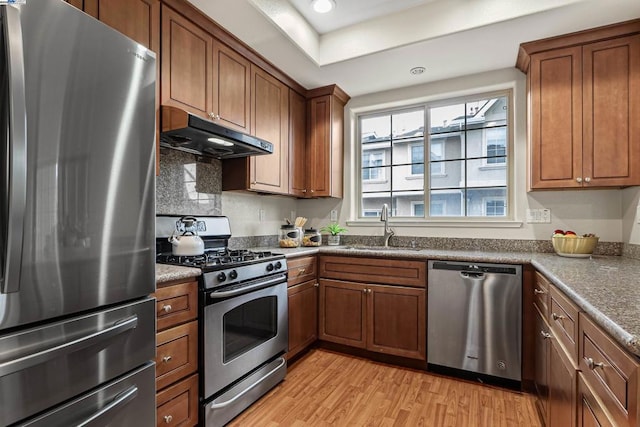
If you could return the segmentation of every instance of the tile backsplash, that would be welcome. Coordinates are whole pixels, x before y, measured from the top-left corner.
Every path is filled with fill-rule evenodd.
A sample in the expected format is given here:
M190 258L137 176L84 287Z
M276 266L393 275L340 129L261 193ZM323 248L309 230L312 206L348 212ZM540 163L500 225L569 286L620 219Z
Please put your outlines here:
M220 161L215 159L206 159L206 161L196 161L196 155L161 147L160 154L160 174L156 179L156 214L222 215L221 201L222 197L222 166Z

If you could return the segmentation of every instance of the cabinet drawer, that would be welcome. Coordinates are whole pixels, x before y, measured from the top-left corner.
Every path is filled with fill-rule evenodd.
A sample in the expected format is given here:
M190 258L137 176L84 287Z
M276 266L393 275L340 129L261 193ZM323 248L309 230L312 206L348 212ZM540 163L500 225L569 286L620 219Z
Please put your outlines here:
M622 426L636 426L638 414L638 369L640 363L626 352L584 314L580 313L580 334L579 345L580 355L579 366L584 376L585 380L599 398L610 413L616 424Z
M292 286L307 281L317 279L317 256L307 256L309 257L304 257L287 260L288 272L288 286Z
M401 285L413 287L426 287L426 262L380 258L367 258L336 256L320 256L319 277L370 283L375 283Z
M554 335L567 351L572 361L577 365L578 345L578 308L560 291L554 285L549 285L549 311L547 315L547 319L554 332Z
M197 425L198 421L198 375L193 375L157 393L156 400L157 426L174 426L189 427Z
M198 309L197 304L198 299L197 294L197 282L193 281L192 282L180 283L168 286L158 288L155 293L156 303L157 331L160 331L179 324L192 320L196 318Z
M164 331L157 334L156 363L156 386L158 390L196 371L197 369L197 348L198 332L197 321L193 321Z
M536 275L535 284L533 290L533 295L534 303L542 314L546 317L548 316L549 292L550 284L548 280L543 275L536 271Z
M593 392L585 382L584 377L581 372L579 373L577 402L578 406L577 421L577 426L590 426L613 427L614 423L609 418L607 414L600 405L599 401L595 397Z

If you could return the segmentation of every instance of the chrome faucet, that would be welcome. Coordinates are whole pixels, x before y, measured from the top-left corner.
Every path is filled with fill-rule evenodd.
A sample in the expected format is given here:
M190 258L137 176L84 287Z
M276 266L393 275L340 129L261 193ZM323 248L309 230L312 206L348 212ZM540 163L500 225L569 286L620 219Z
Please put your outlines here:
M394 235L394 231L390 228L388 224L389 210L389 206L385 203L382 207L381 215L380 219L384 224L384 245L385 247L389 246L389 242L390 238Z

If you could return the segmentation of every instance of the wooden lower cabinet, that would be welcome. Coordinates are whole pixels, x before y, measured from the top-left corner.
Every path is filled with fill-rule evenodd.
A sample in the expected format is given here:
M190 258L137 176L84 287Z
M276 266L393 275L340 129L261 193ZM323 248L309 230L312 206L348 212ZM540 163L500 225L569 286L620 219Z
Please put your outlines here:
M192 426L197 424L198 420L198 375L193 375L177 383L166 388L158 393L156 399L156 426Z
M534 362L535 368L534 383L537 399L536 403L541 416L545 421L546 425L549 417L548 405L549 395L549 361L551 334L551 330L545 320L543 315L536 309L534 309L535 315L535 331Z
M376 352L422 360L426 360L426 290L420 289L389 285L368 284L328 279L320 279L320 294L319 339L365 349Z
M156 329L156 386L157 426L173 426L190 427L198 424L198 329L197 282L193 280L160 283L156 292Z
M290 287L288 289L288 309L289 315L288 319L289 345L287 359L291 359L316 341L318 334L318 289L319 285L317 280L313 279Z
M579 372L578 377L577 415L577 427L613 427L616 425L610 418L599 401L595 398L595 394L586 383L583 375Z

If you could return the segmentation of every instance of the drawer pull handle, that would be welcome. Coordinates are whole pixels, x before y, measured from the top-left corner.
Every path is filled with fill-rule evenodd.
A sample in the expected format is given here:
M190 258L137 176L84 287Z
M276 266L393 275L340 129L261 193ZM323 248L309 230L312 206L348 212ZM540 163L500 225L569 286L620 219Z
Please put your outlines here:
M541 289L534 288L534 294L538 295L542 294L546 294L547 293L543 290L539 290Z
M540 332L541 336L545 339L549 339L553 337L552 336L549 332L546 332L542 330Z
M319 283L315 282L317 283L314 283L314 287L319 287Z
M300 268L298 272L300 275L305 273L306 271L306 269L304 268Z
M169 356L164 356L162 359L164 363L167 363L172 360L172 356L168 355Z
M172 422L173 418L171 415L166 415L165 417L164 415L164 420L166 424L168 424Z
M562 315L559 315L555 313L552 313L552 317L554 321L565 319L566 319L566 317Z
M168 313L172 311L172 306L170 305L164 305L162 308L162 310L166 313Z
M600 362L594 362L594 360L593 359L589 357L590 358L585 358L585 359L587 366L590 370L594 370L599 367L599 368L603 368L604 367L604 363Z

